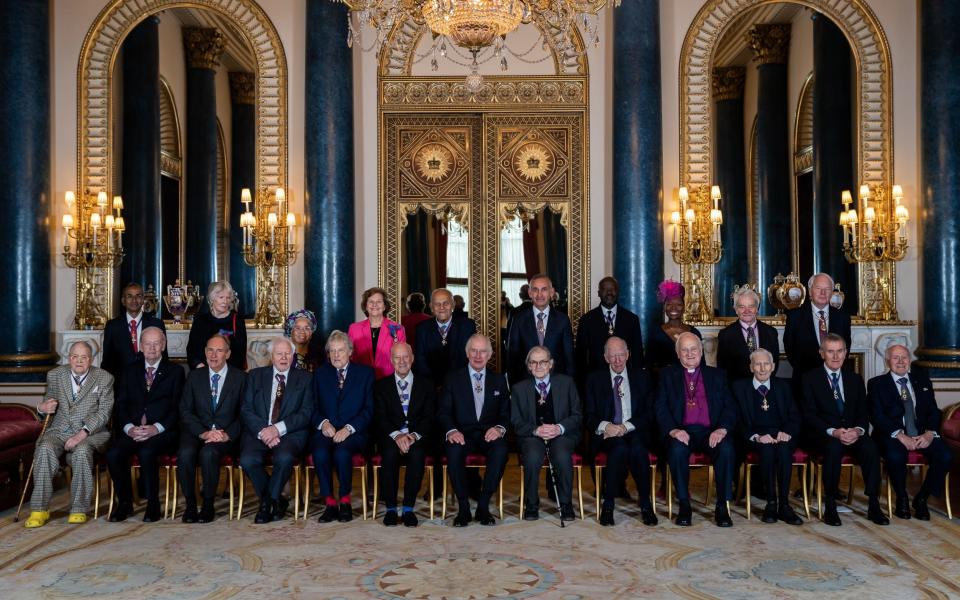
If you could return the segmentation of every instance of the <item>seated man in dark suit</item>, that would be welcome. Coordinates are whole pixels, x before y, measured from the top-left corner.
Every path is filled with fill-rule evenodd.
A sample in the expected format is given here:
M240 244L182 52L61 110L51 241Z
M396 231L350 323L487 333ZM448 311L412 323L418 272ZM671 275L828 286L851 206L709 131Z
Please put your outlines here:
M630 358L629 367L638 367L643 365L643 343L639 319L636 314L619 305L619 284L614 277L608 276L600 280L598 287L599 305L582 316L579 322L575 348L576 363L581 382L585 382L589 374L598 370L606 370L607 364L604 359L606 342L613 336L618 337L626 343Z
M851 343L851 328L849 315L829 305L829 301L834 287L833 279L825 273L819 273L812 276L808 282L808 301L799 307L787 312L784 333L784 347L793 370L793 381L795 396L801 394L801 382L803 375L812 370L821 368L823 363L820 353L820 343L830 333L838 335L844 340L847 350Z
M950 449L940 437L942 412L937 405L932 383L925 374L912 369L910 352L905 346L897 344L887 348L885 358L890 371L869 380L867 395L873 418L874 435L882 452L890 481L897 498L894 515L902 519L910 519L910 507L906 489L906 464L908 451L918 451L926 457L929 466L926 476L913 501L914 517L923 520L930 520L927 500L930 495L940 496L944 494L945 477L951 467L952 457Z
M732 385L733 396L739 407L740 429L749 449L759 455L759 469L765 484L767 500L762 519L766 523L775 523L778 519L792 525L799 525L803 522L795 513L789 503L793 453L796 448L801 422L800 414L795 404L789 382L772 377L775 367L773 356L766 348L759 348L750 354L750 366L753 378L736 380Z
M413 375L410 371L415 359L409 345L401 342L391 346L391 362L394 368L394 373L377 381L374 385L374 410L373 423L378 435L378 447L382 459L381 479L386 511L383 525L392 526L398 525L397 496L400 464L402 459L406 459L402 521L405 526L414 527L419 523L413 511L422 482L427 452L427 439L431 436L436 409L435 385L427 378Z
M254 523L261 524L282 519L290 503L281 493L292 474L294 464L302 453L308 437L311 417L314 409L314 396L310 373L306 370L292 368L296 360L296 350L289 338L277 337L270 341L269 348L272 365L249 370L244 388L241 415L244 432L241 447L240 465L251 481L260 501ZM272 454L272 472L268 477L265 466L267 454Z
M165 333L157 327L147 327L141 335L142 358L127 366L117 387L114 419L122 431L106 454L109 469L119 500L109 518L113 522L123 521L134 511L129 460L132 455L138 455L147 505L143 520L150 523L160 519L158 457L174 450L178 438L179 404L185 378L183 368L162 357L166 342Z
M868 405L863 381L858 374L841 370L847 355L846 342L840 335L829 333L821 343L822 367L809 372L802 377L803 416L808 442L805 446L822 455L823 487L827 494L822 521L831 526L841 526L836 506L835 493L839 483L842 457L846 454L851 455L861 467L864 483L865 493L868 497L868 519L879 525L887 525L889 521L881 509L878 499L880 480L880 461L876 446L867 434L869 427Z
M148 327L156 327L165 332L163 321L154 315L143 313L144 297L143 287L138 283L130 282L123 288L121 302L125 309L123 314L107 321L104 328L101 358L101 368L108 371L118 384L125 367L136 360L140 351L140 338L144 329ZM168 357L164 350L164 358Z
M369 426L372 418L374 373L373 368L350 361L353 353L353 345L348 335L335 329L325 342L328 361L314 372L313 383L316 405L313 415L309 451L312 455L320 493L326 504L326 509L319 518L320 523L328 523L334 521L346 522L352 519L351 493L352 489L353 455L363 451L367 443ZM339 495L334 497L332 479L335 466L339 485Z
M650 378L646 370L641 367L628 368L629 351L624 340L615 336L606 340L604 356L608 369L592 372L586 383L587 426L594 436L593 448L607 455L606 484L600 516L600 525L614 526L613 511L616 493L615 486L609 483L622 481L629 470L637 487L642 522L649 526L657 525L658 520L653 510L650 495L650 468L648 450L651 444L652 420Z
M454 527L466 527L471 519L465 461L468 454L483 454L486 458L486 468L475 516L482 525L492 525L496 523L489 510L489 501L501 478L507 461L508 448L505 438L509 418L510 406L509 392L504 377L487 368L493 351L489 338L479 334L471 336L466 346L468 366L450 373L447 377L441 394L438 421L445 438L449 473L459 505L458 513L454 520Z
M528 352L527 365L532 377L511 387L511 421L518 438L526 495L523 516L524 520L537 520L539 516L539 475L548 451L556 483L561 520L575 521L572 503L572 455L577 443L582 422L580 399L573 380L569 376L551 373L554 362L547 347L535 346Z
M559 310L554 310L549 306L554 294L554 288L549 277L541 273L531 278L529 284L529 292L532 303L532 307L515 314L509 327L506 351L506 368L510 385L514 385L529 376L525 362L527 354L532 347L540 345L549 348L555 364L554 372L575 377L572 328L568 316Z
M182 519L184 523L209 523L215 519L214 501L219 481L221 458L234 455L239 448L241 428L240 413L243 389L247 375L244 371L227 365L231 350L229 340L217 333L208 340L205 349L205 366L194 370L188 375L180 404L181 437L177 460L177 474L186 502ZM199 459L201 470L203 505L198 516L195 483L195 471Z
M692 452L705 452L710 454L715 469L717 501L715 511L715 523L721 527L731 527L732 523L726 504L731 498L732 476L734 461L733 435L728 435L737 424L737 411L728 388L725 371L700 364L703 353L702 342L694 333L686 332L677 337L676 348L681 365L669 365L661 371L655 404L657 419L661 432L667 439L668 464L676 487L679 507L676 525L690 526L692 515L689 497L689 458Z
M760 298L757 292L746 286L742 286L733 293L733 303L738 319L718 332L717 367L727 371L728 381L732 383L740 379L748 379L752 377L751 353L760 348L767 350L771 355L774 371L769 376L775 375L779 362L779 339L777 329L757 319Z

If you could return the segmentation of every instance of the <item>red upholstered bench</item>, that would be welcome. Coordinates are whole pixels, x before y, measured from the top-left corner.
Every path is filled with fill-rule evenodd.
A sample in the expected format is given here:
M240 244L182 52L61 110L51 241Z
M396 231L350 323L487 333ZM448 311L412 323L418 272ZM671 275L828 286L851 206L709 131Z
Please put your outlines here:
M31 460L36 442L42 428L42 424L34 409L22 404L10 403L2 403L0 407L0 466L7 467L16 466L22 480L26 470L26 463Z

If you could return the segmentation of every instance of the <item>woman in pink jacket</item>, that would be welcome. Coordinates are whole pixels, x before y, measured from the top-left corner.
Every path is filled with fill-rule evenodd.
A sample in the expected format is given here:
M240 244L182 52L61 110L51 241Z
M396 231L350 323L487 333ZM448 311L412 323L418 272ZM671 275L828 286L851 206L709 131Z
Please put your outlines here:
M394 373L390 355L392 345L399 342L407 342L403 326L386 317L391 308L385 290L379 287L373 287L363 292L361 299L361 310L369 318L349 325L348 335L354 347L352 361L373 367L377 379Z

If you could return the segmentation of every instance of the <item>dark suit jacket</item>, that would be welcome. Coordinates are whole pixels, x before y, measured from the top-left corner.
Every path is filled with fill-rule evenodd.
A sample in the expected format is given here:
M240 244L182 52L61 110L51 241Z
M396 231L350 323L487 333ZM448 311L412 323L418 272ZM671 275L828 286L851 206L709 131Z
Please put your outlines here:
M585 381L589 372L608 368L603 356L605 343L610 336L609 328L604 315L606 310L601 306L597 306L582 316L579 322L575 348L576 365L581 379ZM613 335L623 338L631 355L627 367L644 365L644 354L641 330L638 316L618 304L616 311L616 316Z
M625 371L630 388L631 418L626 421L632 424L645 443L649 444L653 430L653 415L651 399L652 386L650 376L646 369L628 367ZM613 422L615 407L614 402L620 402L615 398L609 368L602 370L596 370L589 375L586 385L586 420L588 431L594 434L602 421Z
M768 391L767 398L768 410L762 410L763 398L753 386L753 378L737 380L732 384L732 393L739 409L740 432L748 442L753 435L769 434L774 437L781 431L788 434L795 441L800 432L801 417L794 400L791 385L788 381L771 377L767 383Z
M510 424L510 397L505 378L500 374L494 372L488 367L485 375L484 404L478 421L474 404L472 380L467 368L458 369L447 376L440 397L438 422L440 427L439 432L441 436L455 429L466 435L478 433L482 436L490 427L500 426L507 430Z
M146 414L147 424L160 423L166 431L176 431L179 424L179 405L185 379L183 367L162 358L154 375L154 380L149 393L146 388L145 361L141 354L138 360L124 368L121 381L117 388L114 417L115 426L120 430L127 424L140 425L142 416Z
M315 403L310 372L290 367L285 384L285 389L278 420L283 422L287 431L285 436L301 446L305 444ZM244 430L255 439L260 430L268 425L270 417L270 408L272 397L272 386L274 378L272 365L249 370L244 388L241 414Z
M101 368L112 374L118 383L121 378L124 368L138 359L139 353L134 353L131 343L129 327L126 320L126 311L118 317L109 320L105 325L103 335L103 345L101 355ZM165 327L162 320L154 316L143 313L142 318L141 331L148 327L157 327L165 331ZM163 351L163 358L168 358L166 350Z
M753 378L750 369L750 354L738 319L718 332L717 367L727 371L728 381L732 382L744 378ZM775 375L779 360L779 339L777 329L758 320L755 327L756 336L760 347L769 351L773 355L774 373Z
M405 420L394 374L375 381L373 389L374 400L373 407L373 426L378 435L385 436L402 428ZM433 432L436 409L436 391L432 380L414 374L410 394L408 413L406 419L409 431L414 432L425 438L429 438Z
M508 334L506 362L510 384L514 385L530 376L525 361L529 349L538 344L535 313L536 308L532 307L516 315L511 324ZM554 363L553 372L575 377L572 328L568 316L551 306L548 316L543 345L550 350Z
M374 369L368 366L351 362L347 368L343 389L339 389L337 370L329 363L325 363L313 373L313 387L316 403L311 422L315 431L326 419L338 430L349 424L354 428L355 433L367 437L373 410L373 397Z
M813 440L824 439L827 428L848 428L861 427L865 433L869 431L869 415L865 388L862 378L857 374L847 371L840 372L843 388L844 409L841 413L834 398L830 380L823 366L810 371L802 377L803 409L803 418L807 433Z
M443 346L436 319L421 322L416 329L415 359L413 369L415 375L428 378L436 384L441 384L449 372L467 366L466 345L469 339L476 331L476 324L472 319L454 316L448 328L447 344Z
M680 365L670 365L662 369L654 406L661 435L666 436L674 429L684 429L683 421L685 412L686 396L684 374L685 369ZM713 367L701 366L702 377L707 397L711 431L723 427L731 434L737 424L737 410L729 390L725 371Z
M180 403L180 416L183 434L198 438L203 433L209 431L213 425L226 432L231 440L239 439L242 425L240 419L243 388L247 375L243 370L228 366L225 379L219 383L219 392L217 406L214 412L211 396L209 368L205 367L192 371L187 377Z
M793 368L793 379L797 383L806 372L822 366L822 358L819 353L820 341L815 329L815 324L810 302L808 301L798 308L786 312L786 322L784 332L784 349ZM846 341L848 352L851 345L851 324L849 315L829 306L828 321L828 331L842 336Z
M561 425L564 429L563 437L576 441L579 437L582 420L582 414L580 398L572 378L562 374L550 374L550 395L553 405L554 419L556 424ZM517 436L532 436L539 424L537 417L536 406L539 399L539 392L535 386L535 380L531 378L511 388L511 421Z
M888 372L870 379L867 386L867 396L875 434L882 437L888 437L895 431L903 429L904 409L900 394L900 387ZM940 433L942 415L935 398L932 382L925 374L912 370L907 375L913 390L917 428L919 433L930 431Z

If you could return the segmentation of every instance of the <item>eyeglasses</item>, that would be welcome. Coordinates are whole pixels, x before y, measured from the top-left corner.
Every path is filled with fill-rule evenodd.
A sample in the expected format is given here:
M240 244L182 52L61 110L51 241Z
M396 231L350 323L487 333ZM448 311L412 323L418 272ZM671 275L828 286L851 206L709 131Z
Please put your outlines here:
M528 361L528 365L533 368L537 367L542 368L549 367L551 359L541 360L540 361L532 360Z

